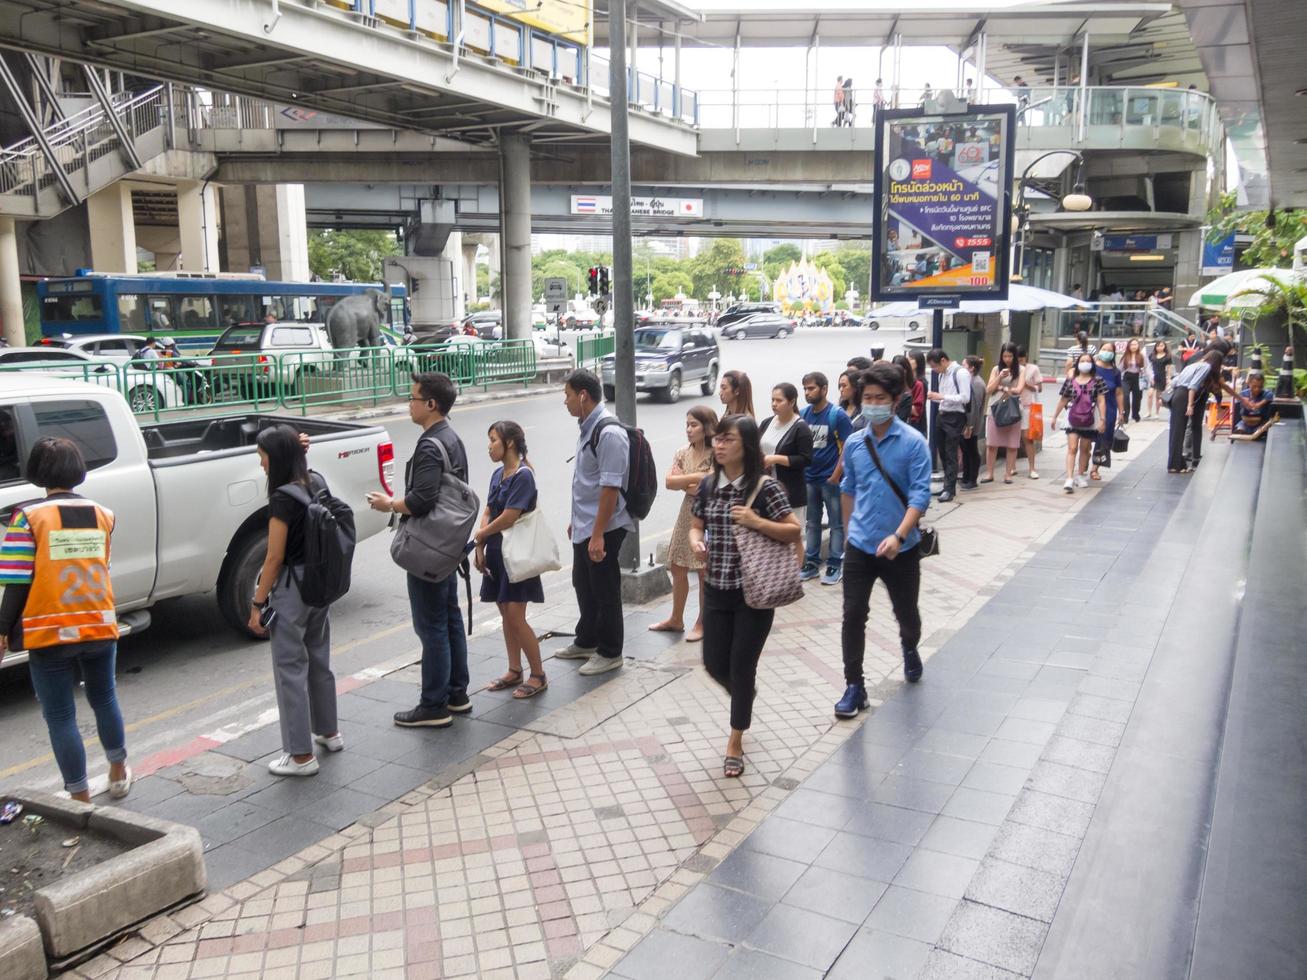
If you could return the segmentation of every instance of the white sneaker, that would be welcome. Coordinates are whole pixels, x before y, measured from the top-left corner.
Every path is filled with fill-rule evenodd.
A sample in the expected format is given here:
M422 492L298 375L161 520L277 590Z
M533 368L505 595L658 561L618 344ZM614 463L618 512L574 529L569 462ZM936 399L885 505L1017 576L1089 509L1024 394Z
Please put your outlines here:
M269 763L268 768L272 774L280 776L310 776L319 773L319 763L315 757L304 763L297 763L291 754L287 753Z
M610 658L603 656L595 652L579 670L579 674L588 676L600 674L623 667L623 658L619 656Z
M344 749L343 737L340 733L333 735L313 735L313 740L315 744L322 746L329 752L340 752Z
M1073 493L1075 484L1073 479L1070 478L1066 480L1063 488L1065 492L1069 493Z
M573 643L564 648L554 653L554 658L559 659L567 660L574 659L583 659L588 660L597 653L597 648L585 648Z
M1075 478L1075 485L1079 488L1088 488L1090 484L1088 477L1084 475L1077 475Z
M115 781L110 781L108 791L111 798L116 799L124 799L128 794L132 785L134 775L130 765L125 768L125 774L124 779Z

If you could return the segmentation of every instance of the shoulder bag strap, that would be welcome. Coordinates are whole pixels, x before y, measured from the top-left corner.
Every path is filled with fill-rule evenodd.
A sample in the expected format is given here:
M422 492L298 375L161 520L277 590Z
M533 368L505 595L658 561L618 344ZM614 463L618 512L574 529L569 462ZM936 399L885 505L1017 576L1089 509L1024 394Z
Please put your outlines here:
M864 433L864 441L874 463L883 477L907 510L910 506L906 496L899 486L884 468L874 444L870 429L866 429Z

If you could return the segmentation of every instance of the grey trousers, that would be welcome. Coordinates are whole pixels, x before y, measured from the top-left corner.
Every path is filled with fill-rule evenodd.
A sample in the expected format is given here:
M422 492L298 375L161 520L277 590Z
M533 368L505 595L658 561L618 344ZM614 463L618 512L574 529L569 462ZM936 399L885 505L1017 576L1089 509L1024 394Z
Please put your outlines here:
M328 609L308 606L302 601L297 587L290 581L288 570L282 569L269 601L278 614L271 627L271 651L276 698L279 711L283 751L295 755L313 754L312 734L330 735L338 731L335 677L330 667L330 634Z

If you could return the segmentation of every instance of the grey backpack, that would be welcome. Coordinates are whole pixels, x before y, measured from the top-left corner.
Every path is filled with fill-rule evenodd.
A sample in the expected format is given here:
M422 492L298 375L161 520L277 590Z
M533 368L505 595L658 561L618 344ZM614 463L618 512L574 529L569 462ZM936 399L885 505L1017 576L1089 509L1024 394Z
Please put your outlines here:
M481 509L479 498L469 485L453 472L448 453L441 440L431 437L442 458L442 473L438 497L431 511L420 517L411 516L400 523L391 544L390 553L396 564L417 577L434 582L443 580L456 571L465 559L468 544Z

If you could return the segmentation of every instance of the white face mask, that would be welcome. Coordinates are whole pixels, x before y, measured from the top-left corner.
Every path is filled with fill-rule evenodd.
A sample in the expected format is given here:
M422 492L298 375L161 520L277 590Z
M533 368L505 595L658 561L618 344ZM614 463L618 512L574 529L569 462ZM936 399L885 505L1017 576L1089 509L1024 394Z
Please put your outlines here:
M1080 362L1078 365L1078 369L1080 373L1089 373L1093 370L1093 366L1092 362Z

